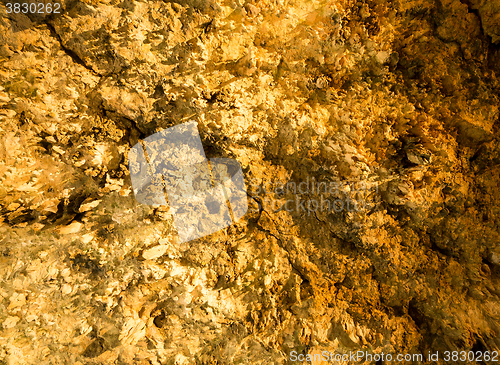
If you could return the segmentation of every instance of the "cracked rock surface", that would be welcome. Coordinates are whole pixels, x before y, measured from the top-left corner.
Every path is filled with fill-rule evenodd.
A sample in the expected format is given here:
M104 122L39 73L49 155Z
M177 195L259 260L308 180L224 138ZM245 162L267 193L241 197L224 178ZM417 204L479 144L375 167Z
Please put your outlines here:
M290 364L292 351L303 354L366 352L372 354L423 354L448 351L500 351L500 141L499 136L500 0L337 1L265 0L88 1L70 0L61 2L61 14L7 14L7 7L1 3L0 24L0 364ZM203 238L179 244L169 206L150 207L135 201L128 166L128 151L141 140L161 130L189 121L196 121L207 157L235 158L243 168L250 203L247 214L231 226Z

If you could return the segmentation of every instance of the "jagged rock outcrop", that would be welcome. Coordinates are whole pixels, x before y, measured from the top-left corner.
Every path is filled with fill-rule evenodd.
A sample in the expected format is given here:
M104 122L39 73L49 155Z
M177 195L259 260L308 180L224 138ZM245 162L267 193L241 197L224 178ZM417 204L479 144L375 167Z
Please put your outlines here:
M316 1L70 1L62 2L62 14L0 14L0 309L0 362L8 364L54 363L69 364L287 364L292 351L302 354L365 352L372 354L441 354L439 362L445 364L444 351L500 351L499 114L499 1L341 1L333 4ZM235 158L243 167L251 204L247 215L231 227L195 241L178 244L169 208L139 205L132 193L128 168L128 150L140 140L160 130L191 120L197 121L207 157Z

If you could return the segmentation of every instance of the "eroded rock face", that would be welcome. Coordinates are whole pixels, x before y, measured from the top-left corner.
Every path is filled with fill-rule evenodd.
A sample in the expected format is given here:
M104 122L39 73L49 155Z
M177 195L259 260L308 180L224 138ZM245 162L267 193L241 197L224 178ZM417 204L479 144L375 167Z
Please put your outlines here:
M500 40L500 5L496 2L491 2L483 0L474 0L469 2L473 10L477 10L483 26L485 34L492 38L492 42L498 44Z
M292 1L212 1L130 2L63 2L61 15L1 14L0 165L1 250L0 263L0 360L6 363L139 364L285 364L293 351L304 354L355 352L415 354L451 350L498 351L500 347L499 144L498 77L499 1L382 2L370 1L332 3ZM195 241L179 244L168 206L153 208L136 203L131 189L127 153L140 140L160 130L191 120L197 121L207 157L233 158L242 164L251 204L248 214L231 227Z

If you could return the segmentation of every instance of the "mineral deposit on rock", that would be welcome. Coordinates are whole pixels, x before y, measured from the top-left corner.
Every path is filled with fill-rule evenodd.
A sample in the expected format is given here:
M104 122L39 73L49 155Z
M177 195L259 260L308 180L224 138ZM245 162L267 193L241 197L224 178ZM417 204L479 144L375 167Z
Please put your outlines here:
M445 358L445 351L464 351L492 355L500 350L500 159L499 118L500 0L381 1L257 0L59 0L61 13L33 13L6 0L0 8L0 364L292 364L295 356L317 355L309 363L376 363L368 360L336 362L319 358L319 354L391 354L395 364L397 354L413 354L412 364L428 363L428 353L440 353L438 364L455 363ZM241 164L248 192L249 210L237 223L202 238L181 244L173 225L174 210L167 205L155 207L137 203L131 183L128 156L130 149L152 134L189 121L196 121L207 158L232 158Z

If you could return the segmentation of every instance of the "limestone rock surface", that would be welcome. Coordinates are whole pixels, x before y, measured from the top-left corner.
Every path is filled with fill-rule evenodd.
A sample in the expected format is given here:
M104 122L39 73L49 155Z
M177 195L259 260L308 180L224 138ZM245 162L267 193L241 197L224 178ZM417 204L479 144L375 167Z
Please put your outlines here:
M347 354L361 350L369 354L441 354L438 363L445 364L444 351L500 351L500 151L499 116L500 0L381 1L203 0L62 0L60 14L8 13L7 2L0 5L0 364L291 364L295 354ZM250 204L247 214L231 226L203 238L180 244L173 226L173 213L168 206L150 207L136 202L130 180L128 151L140 141L162 129L196 120L207 157L235 158L243 168Z

